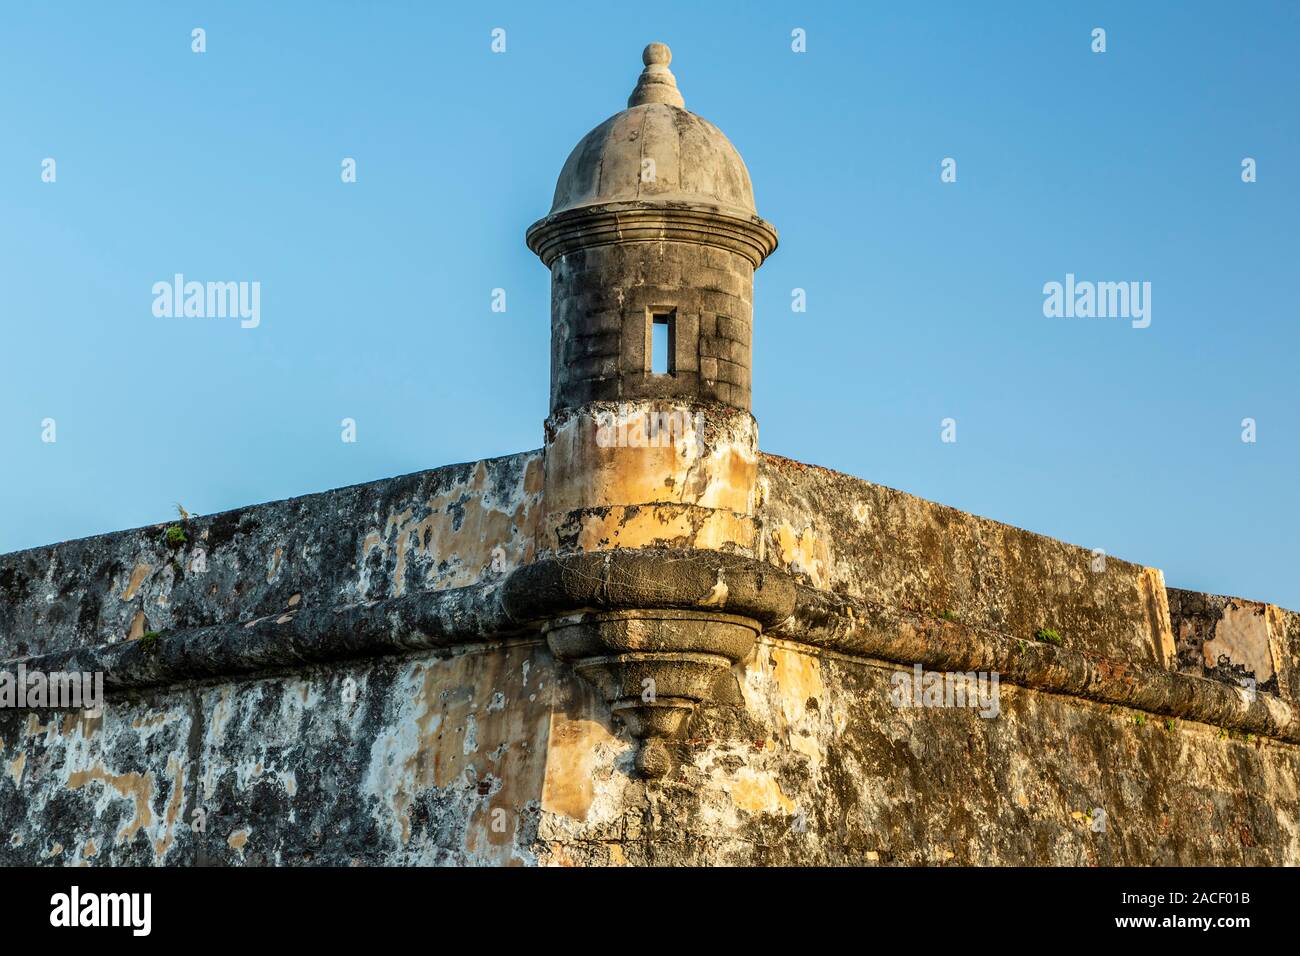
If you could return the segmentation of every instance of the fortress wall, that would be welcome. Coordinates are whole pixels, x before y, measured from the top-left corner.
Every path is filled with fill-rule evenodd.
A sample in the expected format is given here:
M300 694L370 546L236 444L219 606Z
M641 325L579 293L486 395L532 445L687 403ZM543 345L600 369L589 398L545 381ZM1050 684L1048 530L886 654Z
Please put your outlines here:
M996 718L983 718L975 707L899 708L890 694L903 667L764 637L749 660L736 668L731 699L698 711L687 733L680 774L652 787L630 774L633 746L602 700L533 641L346 663L291 674L174 687L115 699L99 722L77 716L0 712L0 808L12 831L0 854L3 863L656 864L1300 864L1300 749L1283 743L1003 683ZM196 806L208 812L203 834L189 828ZM1094 830L1096 807L1104 811L1105 830Z
M854 477L772 455L762 455L760 467L761 520L765 560L794 573L805 584L880 606L939 617L1022 641L1032 640L1040 627L1056 627L1067 649L1124 662L1143 664L1240 687L1250 678L1257 689L1293 701L1300 695L1300 614L1267 603L1166 587L1161 571L1106 555L1102 564L1093 551L928 501Z
M294 664L294 644L265 672L141 681L128 667L102 716L0 708L0 814L9 824L0 863L659 864L741 863L916 864L1300 864L1300 753L1285 696L1294 693L1299 615L1265 604L1162 588L1158 572L1111 558L1094 572L1090 552L821 469L763 455L758 515L766 560L804 582L796 618L768 633L690 720L672 776L651 784L632 774L633 742L601 696L554 658L536 631L485 639L449 626L439 647L396 642L384 652L350 647L335 660ZM491 622L492 582L531 557L542 479L537 451L192 520L180 560L206 545L208 572L171 577L161 526L0 556L0 637L8 659L125 640L141 611L168 642L188 642L207 625L281 620L290 609L374 601L366 627L410 628L391 608L416 606L426 594L467 595L453 606ZM959 658L999 663L997 714L981 716L978 706L900 706L894 690L909 661ZM1246 717L1227 707L1224 720L1180 717L1178 707L1217 714L1247 672L1258 681L1259 701ZM1154 695L1174 716L1124 705L1129 690L1141 695L1153 672L1167 676ZM1099 661L1116 686L1089 677L1067 694L1080 662ZM1062 631L1060 649L1031 640L1045 624ZM262 627L214 629L261 639ZM190 828L196 809L207 815L203 833ZM1249 732L1250 720L1282 732Z
M212 624L246 622L296 609L343 606L428 589L454 588L473 583L487 574L503 575L530 557L542 485L541 451L450 466L192 519L184 525L187 542L177 549L167 546L164 535L171 522L0 555L0 657L37 655Z

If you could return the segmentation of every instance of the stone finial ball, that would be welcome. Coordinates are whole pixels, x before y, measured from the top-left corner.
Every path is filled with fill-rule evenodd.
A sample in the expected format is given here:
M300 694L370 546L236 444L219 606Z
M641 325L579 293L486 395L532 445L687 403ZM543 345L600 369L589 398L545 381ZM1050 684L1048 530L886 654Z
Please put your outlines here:
M634 758L634 766L640 776L648 780L656 780L667 776L673 768L673 759L671 753L662 741L656 738L651 738L642 742Z
M666 44L659 42L652 42L644 48L642 56L643 64L649 66L657 64L667 66L671 61L672 56L671 51Z

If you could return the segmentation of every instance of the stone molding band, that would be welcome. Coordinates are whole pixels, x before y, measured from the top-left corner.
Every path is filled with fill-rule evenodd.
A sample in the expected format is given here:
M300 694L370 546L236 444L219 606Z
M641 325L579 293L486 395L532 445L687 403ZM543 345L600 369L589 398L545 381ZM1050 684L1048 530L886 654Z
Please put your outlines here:
M1154 666L1091 655L1034 640L1018 640L996 632L946 621L918 612L888 607L799 585L795 615L774 634L783 639L857 657L868 657L909 666L918 663L933 671L997 671L1001 681L1036 690L1090 700L1300 744L1300 706L1268 692L1254 692L1198 676L1182 674Z
M626 242L662 240L712 246L744 256L756 268L777 248L778 238L774 227L758 216L743 218L718 207L686 202L647 201L594 204L557 213L535 223L527 230L526 243L548 269L558 257L585 248Z
M1300 707L1265 691L1253 695L1219 682L1146 665L1098 657L1032 640L1025 640L796 584L778 568L719 552L628 552L609 562L609 554L587 554L526 565L507 578L454 589L420 592L380 601L326 609L305 608L235 624L208 625L165 634L152 649L130 640L0 662L2 670L103 672L109 692L167 686L181 682L288 669L340 660L444 649L541 635L548 612L558 621L572 616L609 622L626 616L617 606L629 601L659 613L634 615L643 618L699 617L734 623L791 642L854 656L943 671L997 671L1003 682L1300 744ZM721 567L729 590L725 609L700 604L713 590ZM670 568L673 577L652 588L635 569ZM730 657L738 648L728 644L719 656Z
M516 569L505 584L502 596L507 613L516 621L552 619L586 611L644 611L675 608L750 619L767 629L787 620L794 612L796 586L788 572L752 558L717 551L686 549L631 549L599 552L584 552L543 559Z
M135 639L95 645L78 649L0 662L0 669L13 671L20 662L29 670L99 672L104 674L108 692L167 686L187 681L251 674L357 658L367 658L491 642L537 629L520 627L506 616L499 600L499 581L446 590L424 591L385 600L323 609L303 608L239 623L214 624L165 633L150 647Z

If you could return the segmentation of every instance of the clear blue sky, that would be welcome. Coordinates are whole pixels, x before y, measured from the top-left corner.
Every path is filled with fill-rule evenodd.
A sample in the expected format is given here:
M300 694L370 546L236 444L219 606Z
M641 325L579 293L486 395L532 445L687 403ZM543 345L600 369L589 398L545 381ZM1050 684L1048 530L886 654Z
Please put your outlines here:
M753 398L764 448L1163 569L1170 584L1300 606L1300 407L1296 224L1300 221L1300 5L1292 3L766 3L542 4L5 3L0 14L0 552L167 519L177 499L199 514L539 446L548 403L548 274L523 245L524 228L546 212L562 160L586 131L625 105L647 40L667 41L688 107L718 124L747 158L761 213L781 231L781 247L757 274ZM259 280L262 325L245 331L232 321L154 318L151 285L178 272L197 280ZM1044 317L1042 286L1071 272L1081 279L1152 282L1152 324ZM357 158L358 183L340 183L342 158ZM958 182L939 182L942 158L957 159ZM358 442L340 442L341 418L357 419ZM791 313L791 288L807 289L808 312ZM207 53L191 53L191 28L207 29ZM940 442L942 418L958 420L958 442ZM1090 31L1107 29L1107 53L1090 52ZM1241 182L1241 160L1257 159L1258 183ZM507 313L490 311L492 288L507 289ZM1258 442L1241 442L1242 418L1257 419ZM490 52L492 28L506 29L507 53ZM792 28L807 30L807 53L790 51ZM41 442L42 419L57 420L57 443ZM41 182L43 158L57 160L57 182Z

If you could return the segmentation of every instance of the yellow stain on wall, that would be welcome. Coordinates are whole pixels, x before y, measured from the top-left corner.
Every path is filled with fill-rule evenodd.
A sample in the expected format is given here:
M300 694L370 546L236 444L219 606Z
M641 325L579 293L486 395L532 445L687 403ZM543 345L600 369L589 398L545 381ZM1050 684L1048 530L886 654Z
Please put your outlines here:
M768 772L756 770L750 767L742 767L730 783L729 791L733 802L738 808L753 813L777 813L789 815L795 811L795 803L784 794L774 775Z
M772 541L781 566L797 573L807 575L814 587L825 588L829 586L832 564L829 547L816 533L811 524L798 532L786 521L772 533Z

